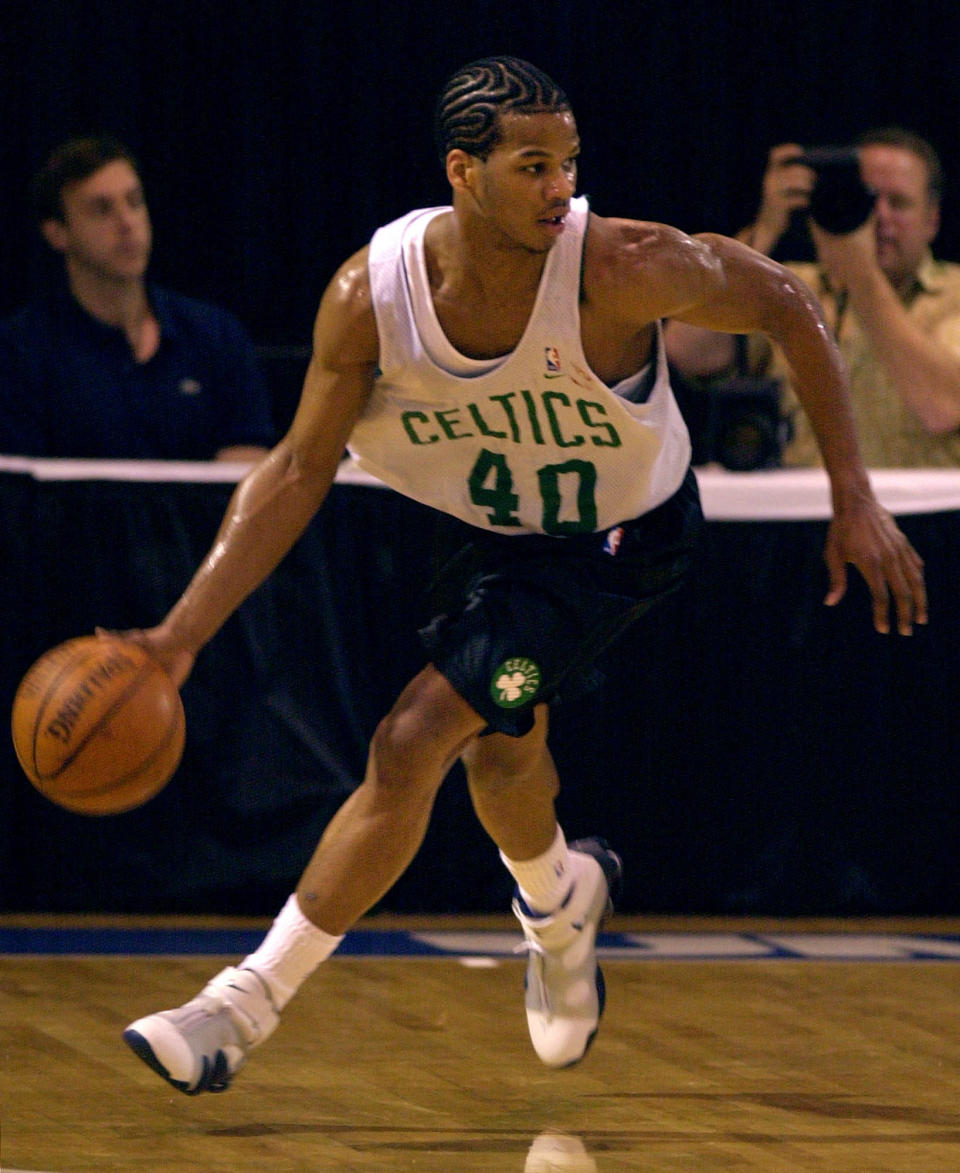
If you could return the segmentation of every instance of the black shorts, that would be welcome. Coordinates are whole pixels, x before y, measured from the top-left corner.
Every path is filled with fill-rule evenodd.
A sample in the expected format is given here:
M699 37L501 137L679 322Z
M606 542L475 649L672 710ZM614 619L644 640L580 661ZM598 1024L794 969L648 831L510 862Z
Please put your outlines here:
M597 656L630 624L678 588L691 563L703 523L696 478L691 470L676 495L649 513L602 533L570 537L490 534L456 522L460 548L443 564L429 596L434 619L419 632L433 664L486 722L489 730L521 737L533 727L533 707L582 687Z

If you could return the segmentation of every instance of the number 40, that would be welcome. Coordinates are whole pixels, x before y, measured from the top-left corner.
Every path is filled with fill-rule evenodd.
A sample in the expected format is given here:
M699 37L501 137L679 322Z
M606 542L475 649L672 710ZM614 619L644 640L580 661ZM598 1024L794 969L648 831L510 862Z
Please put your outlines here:
M542 528L545 533L560 536L594 532L597 526L596 485L597 476L595 464L588 461L573 459L561 463L545 465L536 471L542 506ZM471 502L488 510L488 522L494 526L519 526L521 522L517 514L520 498L514 490L514 480L505 456L483 448L468 478ZM575 519L561 520L561 509L566 504L568 513L576 513ZM575 510L571 508L575 499Z

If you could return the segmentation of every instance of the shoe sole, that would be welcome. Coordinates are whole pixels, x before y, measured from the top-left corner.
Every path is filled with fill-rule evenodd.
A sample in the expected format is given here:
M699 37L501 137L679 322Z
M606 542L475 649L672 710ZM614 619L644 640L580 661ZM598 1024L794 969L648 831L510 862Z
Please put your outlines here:
M206 1091L217 1093L227 1090L232 1078L228 1072L226 1059L221 1050L218 1053L212 1067L208 1058L203 1056L203 1070L196 1086L192 1088L184 1082L174 1079L156 1056L147 1038L138 1031L128 1028L122 1035L124 1041L138 1057L153 1071L178 1091L190 1096L194 1096Z
M567 1063L556 1066L552 1070L567 1070L579 1064L587 1055L598 1033L600 1021L604 1012L606 991L605 986L605 980L601 968L597 964L596 973L596 985L598 997L598 1022L597 1026L587 1039L583 1050L580 1055Z

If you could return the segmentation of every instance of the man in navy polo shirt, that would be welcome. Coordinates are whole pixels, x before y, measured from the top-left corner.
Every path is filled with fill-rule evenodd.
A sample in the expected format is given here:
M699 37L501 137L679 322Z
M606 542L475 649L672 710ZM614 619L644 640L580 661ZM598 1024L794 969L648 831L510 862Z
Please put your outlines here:
M152 243L151 222L136 162L124 145L106 136L70 140L54 150L33 183L32 192L43 237L64 259L66 283L63 289L18 311L0 325L0 453L34 456L111 459L255 460L275 439L269 394L251 342L236 317L221 309L146 282Z

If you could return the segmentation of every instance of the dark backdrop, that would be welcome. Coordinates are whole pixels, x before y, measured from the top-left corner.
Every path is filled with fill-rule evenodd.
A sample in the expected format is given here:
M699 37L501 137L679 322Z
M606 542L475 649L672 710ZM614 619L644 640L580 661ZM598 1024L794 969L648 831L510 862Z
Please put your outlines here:
M26 180L55 142L70 134L104 128L126 139L142 158L157 235L155 275L183 291L215 299L236 311L263 346L304 346L321 290L341 259L368 239L374 227L411 206L447 199L429 137L433 97L453 68L482 53L511 52L531 58L556 76L573 99L585 145L581 182L599 212L667 220L687 229L734 231L752 215L767 149L778 141L843 142L871 124L899 120L935 141L954 184L960 177L957 0L909 4L692 0L626 4L600 0L398 3L213 0L7 0L0 24L0 314L38 290L50 270L26 211ZM645 908L956 910L954 743L903 733L930 691L946 706L935 725L952 739L957 645L941 622L929 640L872 642L851 668L824 633L825 661L783 626L815 608L821 626L820 586L775 614L774 629L751 625L759 554L717 535L718 567L745 580L700 602L690 662L673 660L658 687L666 703L683 672L707 698L644 744L641 763L657 785L638 805L623 787L624 821L647 827L647 867L634 878L633 901ZM48 867L21 827L43 838L29 790L17 776L17 805L4 819L4 907L62 906L67 891L81 908L131 899L120 867L98 841ZM123 614L96 596L87 615L63 607L79 591L52 574L45 594L58 600L25 626L23 600L7 599L14 633L32 632L35 645L3 663L10 685L44 645ZM742 696L742 661L758 664L781 689L778 705L760 706L770 771L744 769L756 731L738 740L725 712L749 722L754 711ZM856 733L831 740L842 752L809 752L795 710L822 736L815 705L790 707L790 689L831 684L822 708L840 728L848 715ZM31 526L6 527L4 591L47 580L30 557ZM636 724L630 692L591 736L587 761L606 762ZM239 877L247 807L218 822L225 844L210 866ZM356 758L382 699L378 693L337 725ZM178 544L176 526L150 521L151 532L182 553L176 590L209 537ZM152 810L167 810L188 875L190 824L172 787ZM349 520L337 558L389 549ZM940 247L941 255L960 260L960 225L950 187ZM697 637L732 624L729 654L703 664ZM116 557L134 575L165 545L120 549ZM915 777L942 781L919 808L913 801L912 745L922 756ZM875 843L864 845L863 808L871 803L888 813ZM810 771L810 786L762 789L758 778L789 778L796 763ZM956 556L952 533L918 543L929 558ZM722 746L730 783L697 759ZM416 872L395 897L402 906L421 903ZM590 786L567 790L571 827L579 830L578 803ZM955 597L953 564L937 566L944 599ZM278 822L292 875L303 861L283 837L300 831ZM245 909L261 875L235 881ZM45 555L68 581L72 570L48 541ZM238 616L230 629L243 665L245 620ZM84 590L119 590L110 577L86 577ZM852 707L863 695L874 718L866 730ZM191 683L195 694L220 696L199 671ZM935 670L900 661L910 655L936 658ZM686 775L673 768L677 752L694 759ZM399 652L381 658L396 672L407 662ZM373 590L380 580L367 563L362 586ZM434 899L439 885L420 873L424 893ZM99 821L85 829L92 841L109 832ZM812 535L810 565L819 567L819 535ZM869 634L862 599L855 632ZM296 746L310 731L288 722ZM899 689L900 674L929 684ZM163 890L166 908L189 898ZM128 532L117 523L97 530L102 535ZM81 871L75 891L62 870ZM190 802L212 801L203 787ZM693 721L704 738L686 736Z
M875 122L900 121L934 140L951 177L959 178L960 19L955 0L892 4L819 0L780 5L764 0L683 0L625 4L608 0L389 2L161 0L147 5L110 0L9 0L0 25L0 314L19 304L46 279L47 262L28 216L24 192L28 177L56 141L75 132L107 128L128 141L142 159L157 235L154 274L177 288L219 301L238 312L259 344L305 345L319 296L338 262L368 239L375 226L412 206L447 200L429 135L434 95L453 69L479 55L506 51L528 57L553 74L572 97L585 145L581 183L599 212L665 220L688 230L734 231L752 215L767 149L778 141L843 142ZM942 255L960 260L960 224L949 197L940 246Z
M618 639L602 658L597 691L553 706L550 742L562 782L557 813L568 836L606 835L625 858L622 912L808 915L960 915L960 817L958 696L960 692L960 511L901 518L905 531L926 560L932 622L909 640L872 631L866 588L855 574L841 606L824 608L823 521L708 522L696 572L676 595ZM180 769L156 799L129 813L94 819L64 812L33 791L16 764L10 737L0 737L0 912L173 912L272 915L287 897L328 820L361 776L373 727L425 658L416 633L434 547L434 518L427 508L386 490L338 484L293 551L208 644L183 690L188 742ZM220 484L37 480L4 473L0 483L0 615L11 616L0 649L0 711L8 711L17 682L41 650L102 623L120 629L161 617L209 546L232 486ZM471 810L462 769L456 766L438 795L424 847L379 907L394 912L506 912L513 884Z

